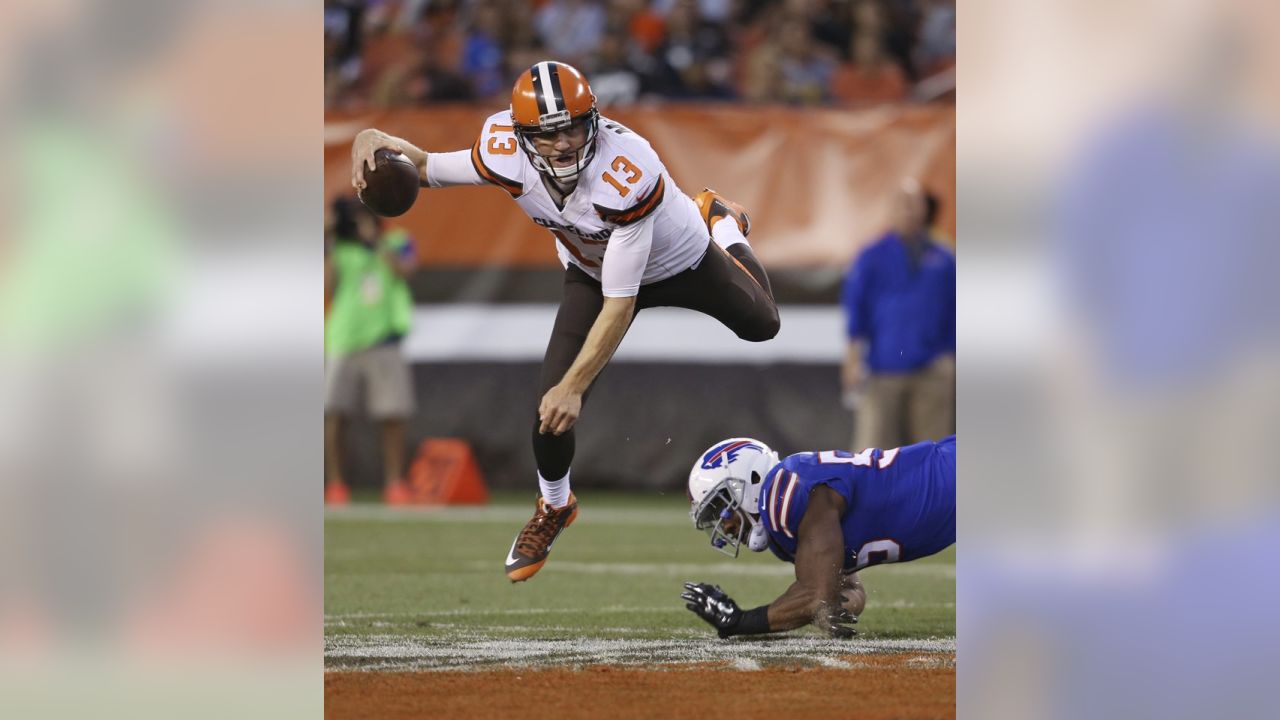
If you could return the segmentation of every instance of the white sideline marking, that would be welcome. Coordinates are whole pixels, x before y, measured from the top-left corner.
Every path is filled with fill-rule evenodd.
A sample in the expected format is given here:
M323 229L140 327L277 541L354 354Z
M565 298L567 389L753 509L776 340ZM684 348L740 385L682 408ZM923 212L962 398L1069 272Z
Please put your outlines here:
M956 638L836 640L812 637L788 637L763 640L694 638L656 640L564 638L554 640L490 637L478 634L436 638L418 638L390 635L334 636L325 639L326 667L331 670L467 670L500 667L535 667L591 665L646 666L661 664L723 663L737 669L755 669L768 664L799 662L844 669L854 668L840 656L909 652L931 655L955 655ZM944 665L952 658L941 658Z
M498 506L396 507L374 504L359 504L343 507L325 508L325 522L353 521L433 523L513 523L518 526L527 521L532 513L532 501L528 507L505 505ZM653 525L676 527L687 527L691 534L695 532L687 513L677 509L673 512L653 509L593 508L587 506L581 510L574 524Z

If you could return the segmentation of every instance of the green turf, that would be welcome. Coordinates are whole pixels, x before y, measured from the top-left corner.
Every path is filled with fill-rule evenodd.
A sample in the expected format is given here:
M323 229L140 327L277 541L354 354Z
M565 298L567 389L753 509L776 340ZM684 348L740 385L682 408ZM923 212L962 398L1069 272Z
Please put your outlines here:
M547 566L528 583L512 584L503 575L502 562L514 536L532 510L532 493L497 496L488 508L429 513L385 511L377 504L359 504L325 514L325 633L332 638L373 635L445 640L460 637L557 639L569 635L582 638L678 639L707 636L710 628L684 608L679 595L685 579L718 583L745 608L769 602L789 586L792 568L768 555L747 552L735 561L712 550L705 535L689 526L688 507L682 494L625 495L589 491L582 494L579 519L559 538ZM908 564L874 567L861 574L870 598L859 627L862 638L925 638L955 636L954 550Z

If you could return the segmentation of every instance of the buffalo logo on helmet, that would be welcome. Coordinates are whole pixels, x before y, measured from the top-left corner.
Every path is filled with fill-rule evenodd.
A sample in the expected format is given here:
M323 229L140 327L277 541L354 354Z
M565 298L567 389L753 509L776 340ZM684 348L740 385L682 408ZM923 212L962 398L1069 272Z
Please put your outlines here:
M739 452L749 448L764 452L764 448L758 444L748 440L734 440L715 446L704 454L700 467L706 470L716 469L727 463L731 463L736 460Z

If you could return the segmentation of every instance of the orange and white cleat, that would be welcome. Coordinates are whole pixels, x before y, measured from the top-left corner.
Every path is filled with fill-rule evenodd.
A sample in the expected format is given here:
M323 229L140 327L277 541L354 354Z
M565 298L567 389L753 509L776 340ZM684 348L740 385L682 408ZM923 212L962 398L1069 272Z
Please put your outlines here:
M749 217L745 209L737 203L728 199L709 188L705 188L693 198L710 233L712 225L719 219L723 217L730 217L736 221L744 237L749 234L751 225Z
M531 519L515 538L507 556L505 566L506 575L513 583L527 580L539 571L545 563L552 545L560 533L576 519L578 511L578 504L575 496L571 494L567 505L560 508L553 508L547 505L540 495L537 500L535 513Z

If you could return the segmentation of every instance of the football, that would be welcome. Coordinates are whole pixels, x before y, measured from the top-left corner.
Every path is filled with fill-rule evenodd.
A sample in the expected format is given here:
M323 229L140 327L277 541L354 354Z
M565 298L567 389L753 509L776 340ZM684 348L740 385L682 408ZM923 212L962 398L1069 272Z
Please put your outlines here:
M371 210L380 216L389 217L399 216L409 210L415 202L419 189L419 170L406 155L387 149L381 149L375 152L376 166L364 174L366 186L359 194L360 200Z

